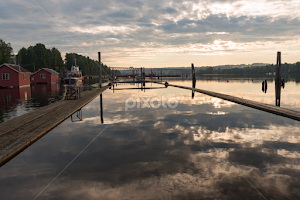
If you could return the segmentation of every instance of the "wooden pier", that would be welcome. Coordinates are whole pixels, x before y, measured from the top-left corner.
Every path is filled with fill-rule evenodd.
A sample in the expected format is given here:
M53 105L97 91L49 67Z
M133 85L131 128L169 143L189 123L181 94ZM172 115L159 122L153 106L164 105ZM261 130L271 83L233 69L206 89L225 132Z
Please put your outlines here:
M111 86L105 86L101 88L94 91L86 91L82 93L81 98L74 100L62 100L43 107L39 109L7 121L0 124L0 167L22 151L40 138L79 110L90 102L98 96L103 92Z
M219 93L206 90L189 87L176 85L172 84L167 84L167 86L170 86L179 88L186 89L196 92L202 93L211 96L223 99L229 101L246 106L274 114L300 121L300 112L280 107L267 104L254 101L241 98ZM165 83L163 82L147 81L145 82L150 82L165 85Z

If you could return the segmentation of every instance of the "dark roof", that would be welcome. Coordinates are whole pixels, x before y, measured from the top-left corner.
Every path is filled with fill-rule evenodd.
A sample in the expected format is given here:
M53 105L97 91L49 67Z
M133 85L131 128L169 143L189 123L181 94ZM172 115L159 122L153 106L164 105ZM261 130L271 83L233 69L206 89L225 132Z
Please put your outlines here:
M0 66L0 67L5 66L6 66L10 68L19 73L29 73L31 72L18 65L5 63Z
M44 70L49 73L51 74L55 74L59 75L59 73L52 69L46 68L42 68L37 71L31 74L32 75L33 75L40 71L40 70Z
M59 74L59 73L52 69L46 68L41 68L48 72L52 74Z

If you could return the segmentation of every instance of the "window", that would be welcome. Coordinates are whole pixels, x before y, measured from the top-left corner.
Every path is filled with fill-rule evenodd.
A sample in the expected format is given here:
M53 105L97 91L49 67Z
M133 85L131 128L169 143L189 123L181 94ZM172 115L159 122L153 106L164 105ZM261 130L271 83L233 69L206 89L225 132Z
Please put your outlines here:
M58 79L58 74L57 77Z
M45 79L45 74L40 74L41 79Z
M2 80L9 80L10 78L9 73L2 73Z
M24 80L26 80L26 74L24 74Z

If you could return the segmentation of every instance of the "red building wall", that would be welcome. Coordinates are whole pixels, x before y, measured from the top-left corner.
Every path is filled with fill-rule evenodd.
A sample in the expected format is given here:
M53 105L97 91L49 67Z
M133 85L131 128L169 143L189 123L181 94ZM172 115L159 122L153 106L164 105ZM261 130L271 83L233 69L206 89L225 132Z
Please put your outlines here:
M50 73L42 69L42 70L39 71L31 76L32 77L31 80L32 83L46 83L51 82L51 76L50 78L51 74ZM42 74L45 74L45 79L42 79L40 75Z
M27 85L29 86L30 84L30 73L25 73L26 75L26 80L24 80L24 75L17 72L13 70L6 66L2 66L0 69L0 86L6 87L11 86L17 87ZM2 73L9 73L10 79L11 80L2 80Z
M30 85L30 77L29 79L30 74L28 72L26 75L26 80L24 80L23 74L19 74L19 73L13 70L6 66L2 66L0 69L0 86L6 87L11 86L17 87L19 86ZM10 77L10 80L2 80L2 73L9 73Z
M6 87L9 86L17 86L19 85L19 81L18 74L17 72L11 69L6 66L2 66L0 69L0 86ZM2 73L9 73L10 75L10 80L2 80Z
M52 74L51 77L51 82L58 82L60 80L59 75L60 74Z
M56 76L56 74L51 74L45 70L43 70L43 69L39 71L31 76L31 82L34 83L46 83L55 82L59 81L59 77L58 73ZM40 75L42 74L45 74L45 79L42 79ZM57 75L58 75L58 79L57 76Z
M19 85L21 86L26 85L30 85L30 73L24 73L26 74L26 78L24 81L24 74L19 74Z

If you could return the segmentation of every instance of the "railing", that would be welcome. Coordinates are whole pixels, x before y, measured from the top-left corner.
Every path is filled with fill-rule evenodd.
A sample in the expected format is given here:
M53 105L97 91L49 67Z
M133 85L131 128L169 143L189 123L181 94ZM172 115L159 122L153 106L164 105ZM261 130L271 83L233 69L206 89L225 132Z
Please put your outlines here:
M81 97L82 88L81 86L73 85L65 85L65 92L64 99L67 100L73 100L77 99Z

